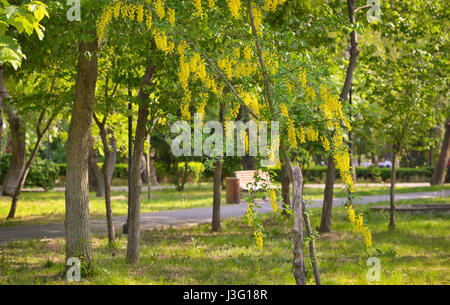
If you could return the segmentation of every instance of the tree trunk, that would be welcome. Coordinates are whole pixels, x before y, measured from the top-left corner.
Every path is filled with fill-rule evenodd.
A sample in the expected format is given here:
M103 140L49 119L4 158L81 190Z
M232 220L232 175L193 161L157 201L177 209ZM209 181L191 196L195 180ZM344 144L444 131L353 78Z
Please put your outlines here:
M304 223L305 221L305 226L309 239L309 246L310 258L313 270L316 285L321 285L320 274L319 268L315 252L315 248L314 233L311 226L310 220L306 212L306 206L304 201L302 200L303 213Z
M390 219L389 228L393 230L396 228L396 218L395 197L395 192L396 176L397 156L399 149L397 145L393 145L392 165L391 176L390 197Z
M350 37L351 44L350 49L350 55L349 62L346 73L346 76L343 88L340 95L340 101L346 101L351 88L354 71L356 66L357 58L359 54L357 38L357 34L355 30L351 32ZM331 155L328 161L326 183L324 195L324 199L323 208L327 205L327 212L331 213L335 179L335 165ZM354 13L355 5L355 0L347 0L347 4L349 20L351 24L355 24L355 17ZM326 230L322 232L331 232L331 215L327 218L322 220L322 222L326 220L329 224L327 229L326 224L323 228L321 223L321 229Z
M147 199L150 200L151 200L151 187L152 183L151 178L151 163L150 158L151 142L151 138L150 133L147 137L148 144L149 146L146 156L146 166L147 184Z
M115 230L113 221L113 217L111 201L111 182L115 164L115 140L113 134L108 142L108 139L107 131L105 126L106 122L106 115L101 123L94 113L94 119L98 126L104 150L104 156L105 160L103 167L103 178L104 184L105 204L107 224L108 237L108 241L110 245L115 242Z
M291 208L290 191L290 180L288 168L288 165L283 162L283 164L281 168L281 186L282 190L283 206L283 214L287 216L286 208Z
M215 232L219 232L221 228L220 207L221 209L221 184L222 170L222 166L223 164L221 160L217 161L216 160L214 173L213 194L213 204L212 227L212 231Z
M97 153L95 152L94 145L95 140L92 135L90 139L89 160L89 183L90 191L96 191L96 197L103 197L105 189L104 182L104 178L99 168L98 163Z
M448 118L445 124L445 132L439 157L432 175L431 181L431 185L436 185L445 183L445 173L447 161L450 156L450 118Z
M332 231L331 226L332 211L333 201L334 186L335 176L336 175L335 170L335 165L334 161L333 156L330 156L328 160L328 164L326 177L326 181L324 193L324 199L322 209L321 224L319 230L320 233L328 233Z
M294 256L293 264L294 270L294 276L297 285L306 285L306 278L304 262L303 247L303 240L304 236L303 229L303 210L302 197L303 179L301 171L299 167L295 167L292 169L293 181L293 192L292 196L293 200L294 228L293 230L294 234L294 248L293 252Z
M10 97L4 83L4 69L2 65L0 65L0 160L2 159L3 147L3 123L4 125L3 116L3 99L7 99ZM0 168L0 177L2 176L1 167ZM0 191L0 196L2 195L1 192L1 188Z
M17 114L17 111L10 106L11 108L7 110L9 124L11 132L11 142L12 146L11 155L10 165L7 173L3 181L2 187L2 191L3 195L13 196L22 174L26 164L25 158L26 144L25 140L26 134L25 123L23 122L22 117Z
M77 257L86 262L90 267L92 260L91 229L89 215L89 195L88 172L89 146L91 124L92 120L98 69L98 59L96 55L97 48L97 41L80 43L75 90L75 95L70 125L68 134L67 157L66 185L65 192L65 212L66 210L65 221L66 259ZM90 58L86 57L85 53L91 53Z
M153 186L157 186L158 184L156 169L154 165L155 159L155 149L153 148L151 148L150 153L150 171L151 185Z
M139 93L139 98L143 101L139 106L137 123L134 143L134 147L130 171L130 200L129 198L130 207L128 229L128 239L126 259L127 263L138 263L139 261L140 224L140 200L142 185L141 174L140 170L141 160L144 150L144 144L147 133L147 123L149 114L148 91L144 87L149 85L152 83L154 71L154 67L149 64L149 65L146 69L143 81L143 86Z
M11 208L7 218L10 219L14 218L17 206L17 203L28 174L32 164L39 150L39 148L44 136L48 130L54 119L55 115L51 116L43 129L42 133L40 130L41 126L41 120L45 114L45 110L43 110L40 117L37 128L37 140L29 158L26 164L12 198Z
M220 231L221 227L220 209L221 207L221 190L222 174L223 160L221 156L220 158L215 164L214 176L213 189L213 204L212 227L212 232L216 232ZM224 121L225 105L222 103L220 103L219 118L220 123L223 125Z

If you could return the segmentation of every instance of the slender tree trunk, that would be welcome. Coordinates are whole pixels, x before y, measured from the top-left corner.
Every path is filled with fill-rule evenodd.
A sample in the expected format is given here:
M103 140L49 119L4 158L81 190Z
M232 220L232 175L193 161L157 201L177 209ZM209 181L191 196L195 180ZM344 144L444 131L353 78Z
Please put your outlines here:
M26 132L25 123L22 119L22 117L18 115L16 110L11 105L7 111L9 124L11 132L11 138L12 148L10 164L8 171L4 179L2 186L3 194L6 195L13 196L13 195L18 184L21 176L25 167L26 159L25 161L26 141L25 143Z
M221 210L221 190L222 174L223 160L221 157L215 164L214 176L213 189L213 204L212 227L212 232L216 232L220 231L221 227L220 208ZM220 103L219 118L220 123L223 125L224 121L224 117L225 107L223 103Z
M393 146L392 165L391 176L390 197L390 219L389 228L393 230L396 228L396 217L395 198L395 193L396 175L397 159L397 155L399 151L399 146L395 145Z
M101 123L95 114L93 116L96 123L98 125L103 146L105 161L104 159L103 172L104 189L105 199L105 204L107 224L108 237L108 241L110 245L114 243L115 239L115 230L113 221L113 217L111 199L111 182L115 164L115 153L113 153L115 149L115 140L113 134L108 142L108 135L106 127L106 115Z
M95 140L92 134L90 139L89 160L89 182L90 190L96 192L96 197L104 197L105 185L104 178L98 165L97 153L95 152L94 145Z
M345 81L340 97L340 101L346 101L350 91L353 78L354 71L356 67L357 58L359 54L357 38L357 34L356 31L352 31L350 35L351 46L350 47L350 54L349 63L347 68ZM328 161L327 175L324 196L323 209L326 205L327 212L331 213L334 187L335 179L335 166L334 162L331 156ZM355 17L354 13L355 5L355 0L347 0L347 5L350 24L355 24ZM322 232L331 232L331 214L324 217L326 218L321 221L326 223L322 229L322 223L320 232L325 231ZM329 224L327 229L327 223Z
M106 144L104 141L104 147L105 161L103 168L104 188L105 200L106 216L107 222L108 238L109 244L114 243L115 239L115 230L113 220L112 206L111 199L111 183L110 168L107 166L110 164L112 156L111 151L108 146L109 146L106 140Z
M285 211L287 208L291 208L290 191L290 179L288 169L288 165L283 162L281 169L281 186L282 190L283 206L284 209L282 214L287 215L287 212Z
M309 217L306 212L306 206L304 201L302 199L303 212L303 216L305 224L305 226L309 239L309 246L310 258L313 270L316 285L321 285L320 274L320 272L315 252L315 248L314 233L312 229Z
M14 192L12 199L11 208L7 218L10 219L14 218L17 206L17 203L28 174L32 164L38 152L41 143L45 135L48 130L54 119L54 115L49 119L44 128L44 129L41 133L40 129L41 121L45 114L45 110L43 110L39 119L37 130L37 140L34 147L32 152L27 162Z
M2 159L3 147L3 123L4 125L3 116L3 99L7 99L10 97L4 83L4 70L3 65L0 65L0 160ZM0 168L0 177L2 176L1 167ZM1 187L0 190L0 196L2 195L1 192Z
M128 228L128 239L126 259L127 263L138 263L139 261L140 224L140 200L142 185L140 165L144 150L144 144L147 134L147 125L149 113L148 93L145 86L152 84L153 76L155 68L149 64L149 65L146 69L143 81L143 86L139 93L139 98L143 101L139 106L133 154L130 172L130 210Z
M322 210L321 222L319 230L320 233L328 233L332 231L331 226L332 211L333 201L334 188L335 174L336 176L335 169L335 165L334 161L333 156L330 156L328 160L328 164L326 176L326 181L324 193L324 199L323 203Z
M146 164L147 184L147 199L150 200L151 200L151 187L152 183L151 178L151 163L150 159L151 143L151 138L150 133L147 137L148 145L148 150L146 156Z
M68 134L67 157L66 185L65 192L65 212L66 210L65 221L66 259L73 257L77 257L91 265L92 261L91 229L89 215L89 193L88 174L89 140L91 135L90 131L91 127L98 69L98 59L96 55L97 47L96 39L92 42L80 42L75 89L75 97L72 111L72 115ZM89 58L85 55L87 53L91 54Z
M294 234L294 248L293 252L294 256L293 264L294 270L294 277L296 281L297 285L306 285L306 278L304 261L303 246L304 233L303 230L303 210L302 197L303 179L301 171L299 167L295 167L292 169L293 181L293 192L292 196L293 200L294 228L293 230Z
M213 204L212 227L212 231L215 232L219 232L221 229L221 220L220 216L221 200L221 184L222 170L222 166L223 164L221 160L217 161L216 160L214 173L213 194Z
M153 186L157 186L158 184L157 175L156 170L154 165L155 159L155 149L153 148L151 148L150 153L150 169L151 185Z
M445 173L447 161L450 156L450 118L448 118L445 124L445 132L439 157L432 175L431 181L431 185L436 185L445 183Z

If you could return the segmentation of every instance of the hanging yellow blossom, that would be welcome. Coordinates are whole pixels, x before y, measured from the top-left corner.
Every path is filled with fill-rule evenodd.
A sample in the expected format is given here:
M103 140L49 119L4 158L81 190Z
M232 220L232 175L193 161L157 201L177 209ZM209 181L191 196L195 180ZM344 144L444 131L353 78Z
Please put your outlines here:
M175 12L175 10L170 8L168 10L168 17L169 23L172 25L170 26L174 26L176 21Z
M241 0L227 0L227 3L230 11L233 17L238 18L239 18L240 14L239 12L241 7Z
M196 9L198 14L201 15L203 15L203 10L201 0L192 0L194 1L194 5Z
M351 204L350 206L346 208L350 222L355 226L355 230L363 236L365 243L366 247L368 248L372 246L372 235L370 231L367 226L365 226L363 222L363 218L362 214L356 215L356 213L353 206Z
M278 208L278 204L276 190L272 188L271 190L270 188L269 194L271 205L274 212L277 212Z
M155 8L157 15L160 18L158 19L163 19L165 15L165 11L163 2L161 1L163 0L157 0L156 4L156 8Z
M254 235L256 242L257 246L261 249L263 246L263 233L261 232L255 232Z

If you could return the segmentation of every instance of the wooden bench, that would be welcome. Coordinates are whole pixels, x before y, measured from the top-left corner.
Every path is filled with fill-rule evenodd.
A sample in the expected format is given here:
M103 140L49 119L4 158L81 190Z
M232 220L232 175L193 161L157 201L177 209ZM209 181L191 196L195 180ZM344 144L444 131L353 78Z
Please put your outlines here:
M249 188L253 188L254 186L253 185L255 181L254 174L255 176L255 172L258 172L259 177L264 180L262 180L258 181L255 189L258 190L263 189L263 184L267 184L270 188L271 184L271 183L269 174L260 170L259 171L255 170L248 170L244 171L235 171L236 178L239 178L239 185L241 190L249 190Z

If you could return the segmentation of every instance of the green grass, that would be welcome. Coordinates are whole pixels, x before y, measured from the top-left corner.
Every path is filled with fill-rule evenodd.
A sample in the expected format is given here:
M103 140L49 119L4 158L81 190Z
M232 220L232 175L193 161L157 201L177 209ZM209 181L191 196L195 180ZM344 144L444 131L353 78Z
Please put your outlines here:
M19 201L15 219L11 220L6 220L10 207L10 197L0 197L0 227L52 223L60 223L64 222L65 204L64 192L49 191L51 192L23 192ZM145 186L143 189L141 208L142 213L154 212L166 210L195 208L212 206L212 184L188 185L183 192L179 192L174 189L168 189L152 191L152 200L148 200ZM114 216L127 215L127 192L118 192L116 191L112 193L112 207ZM104 199L95 197L95 193L90 193L90 213L92 218L96 219L105 217L105 208ZM412 187L400 187L396 189L396 193L404 193L428 191L449 190L450 185L444 185L442 186ZM364 187L364 190L356 189L355 196L364 196L385 194L389 194L389 187ZM324 190L315 188L305 188L305 199L322 199ZM346 191L340 188L335 188L335 198L347 196ZM222 202L225 202L225 190L222 193ZM243 199L246 193L242 193Z
M95 262L95 271L93 275L83 278L82 284L295 284L292 272L292 220L273 213L263 216L265 231L263 250L257 248L250 230L238 219L224 220L222 233L210 233L210 225L200 225L189 228L173 228L144 231L142 235L140 264L134 267L125 263L126 241L124 237L119 238L115 248L108 247L105 237L97 236L93 239ZM388 213L372 212L369 205L360 207L366 222L373 234L374 247L366 250L362 238L352 230L352 226L346 219L344 208L335 208L333 212L333 233L321 235L316 241L316 246L323 284L450 284L450 214L398 214L396 231L388 231L387 226L389 218ZM13 242L0 247L0 284L68 284L62 276L64 265L64 239ZM377 256L381 263L381 281L369 283L365 276L368 270L367 258ZM450 203L450 196L431 199L409 200L398 204L435 203ZM305 249L308 284L314 284L307 247ZM314 207L312 219L313 227L319 224L320 209Z

